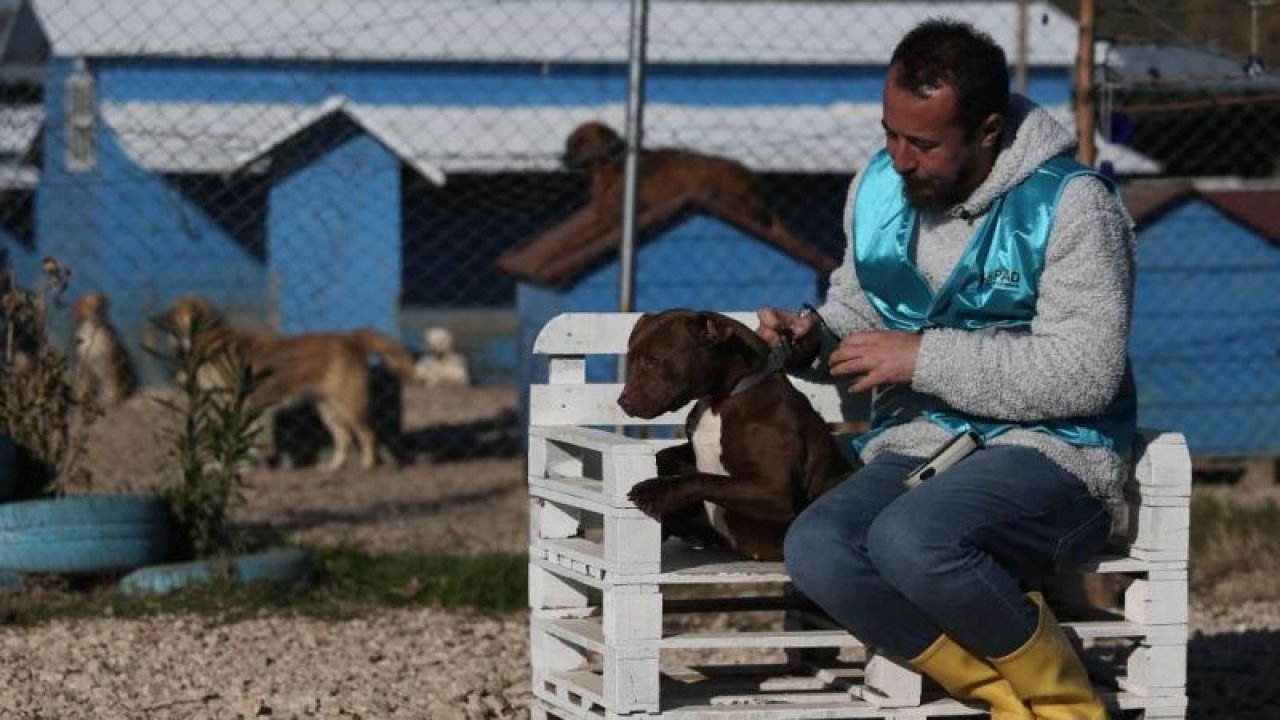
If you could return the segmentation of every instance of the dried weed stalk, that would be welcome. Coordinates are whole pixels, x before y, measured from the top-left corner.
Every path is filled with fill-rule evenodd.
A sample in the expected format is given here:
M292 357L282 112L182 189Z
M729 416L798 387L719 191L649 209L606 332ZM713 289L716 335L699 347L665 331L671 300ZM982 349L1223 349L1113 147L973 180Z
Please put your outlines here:
M79 398L73 389L72 368L65 353L54 346L49 337L48 308L63 309L62 298L68 288L72 272L53 258L44 258L40 285L34 292L20 289L10 275L0 296L0 351L0 433L9 436L17 448L17 498L61 497L68 482L88 483L89 473L81 464L84 457L88 428L103 412L93 398Z

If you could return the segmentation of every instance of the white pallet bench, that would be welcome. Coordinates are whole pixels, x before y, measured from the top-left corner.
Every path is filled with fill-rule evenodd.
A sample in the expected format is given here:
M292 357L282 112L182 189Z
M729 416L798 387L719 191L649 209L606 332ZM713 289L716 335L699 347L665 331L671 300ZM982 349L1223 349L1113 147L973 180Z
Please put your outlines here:
M633 485L656 474L655 452L676 440L629 437L618 430L638 426L683 427L685 410L646 421L627 417L616 404L620 384L587 382L587 356L623 354L636 313L569 313L554 318L539 334L533 351L548 360L548 382L531 384L528 459L530 506L530 632L535 718L634 719L650 718L778 720L832 718L922 719L986 715L981 708L951 700L910 668L869 650L790 591L783 564L747 561L728 553L693 549L678 540L662 542L659 523L640 512L625 497ZM1175 433L1144 432L1127 495L1129 510L1125 531L1113 547L1078 570L1116 577L1125 588L1118 608L1057 607L1065 629L1079 641L1099 693L1113 713L1128 718L1186 718L1187 581L1191 463L1183 437ZM671 628L673 618L696 612L748 612L769 609L782 614L776 629L685 631ZM673 652L715 650L717 658L766 650L780 661L691 666L671 659ZM841 398L833 386L794 382L831 423L841 422ZM729 313L751 325L753 313Z

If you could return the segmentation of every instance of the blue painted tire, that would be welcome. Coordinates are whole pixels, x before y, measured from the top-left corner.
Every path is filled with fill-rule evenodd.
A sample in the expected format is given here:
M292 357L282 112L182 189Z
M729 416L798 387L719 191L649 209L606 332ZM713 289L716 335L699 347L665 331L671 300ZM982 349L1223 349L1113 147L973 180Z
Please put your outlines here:
M22 572L84 574L130 569L163 561L168 555L169 524L166 507L156 498L148 496L77 496L14 502L0 505L0 568Z
M311 567L309 556L301 550L286 548L233 557L231 561L232 571L237 582L244 584L264 580L286 583L302 582L310 575ZM209 561L196 561L141 568L125 576L119 583L119 591L128 595L146 593L163 595L189 584L211 582L214 576L214 565Z
M16 448L8 436L0 435L0 500L9 500L15 493L17 484L16 477Z

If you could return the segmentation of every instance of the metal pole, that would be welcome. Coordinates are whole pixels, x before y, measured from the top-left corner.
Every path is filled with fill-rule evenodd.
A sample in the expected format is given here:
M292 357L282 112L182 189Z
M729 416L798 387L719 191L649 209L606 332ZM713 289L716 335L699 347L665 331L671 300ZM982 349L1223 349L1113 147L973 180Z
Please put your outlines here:
M1096 148L1095 143L1096 121L1093 79L1094 75L1094 37L1095 5L1094 0L1081 0L1079 10L1078 53L1077 58L1075 87L1076 95L1076 121L1079 146L1077 160L1092 167L1096 159Z
M1250 10L1250 56L1253 58L1259 58L1258 22L1259 20L1259 8L1271 6L1275 4L1275 0L1249 0Z
M1018 93L1025 96L1028 92L1028 0L1018 0L1016 24L1017 29L1016 48L1016 88Z
M1259 4L1258 0L1250 0L1249 4L1250 8L1250 58L1257 57L1258 53L1258 34L1257 30L1258 18L1258 10Z
M639 155L643 140L643 123L646 43L649 0L631 0L631 11L628 90L625 133L626 145L623 197L623 222L620 249L619 312L632 312L634 304L634 261L637 218L636 197L639 167Z
M648 0L631 0L628 90L625 136L626 146L624 173L622 228L619 251L619 312L631 312L634 308L635 251L637 224L636 200L639 175L639 158L643 140L643 123L646 45L647 41ZM625 353L617 359L618 382L625 382L627 369ZM623 435L626 429L617 425L615 432Z

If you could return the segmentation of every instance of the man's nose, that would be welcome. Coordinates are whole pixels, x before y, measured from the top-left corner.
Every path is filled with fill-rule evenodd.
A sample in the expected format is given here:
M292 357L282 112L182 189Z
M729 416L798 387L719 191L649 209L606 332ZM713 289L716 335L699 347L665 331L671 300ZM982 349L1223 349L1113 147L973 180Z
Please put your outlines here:
M895 171L902 175L909 174L915 170L917 166L915 155L908 144L900 140L887 142L887 148L892 160Z

